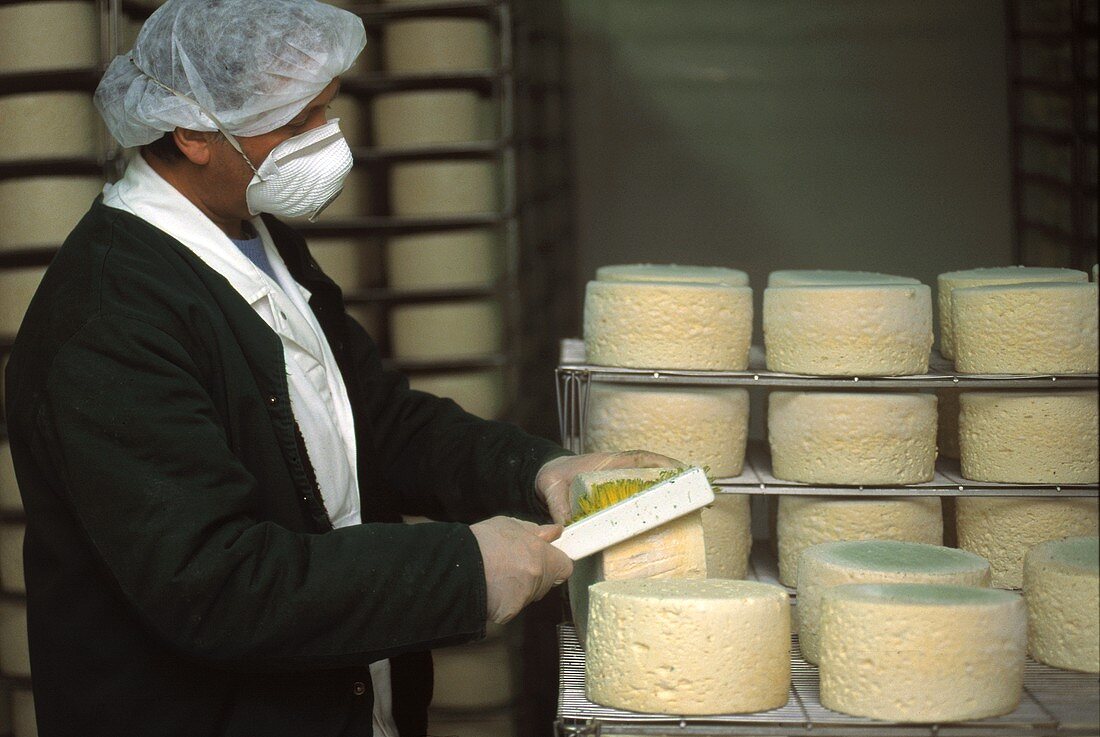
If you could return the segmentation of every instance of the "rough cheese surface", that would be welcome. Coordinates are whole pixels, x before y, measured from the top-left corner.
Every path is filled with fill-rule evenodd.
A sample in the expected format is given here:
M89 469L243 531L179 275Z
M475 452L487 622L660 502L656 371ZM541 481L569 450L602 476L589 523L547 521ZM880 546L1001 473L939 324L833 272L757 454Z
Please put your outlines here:
M1060 668L1100 674L1100 542L1100 537L1071 537L1041 544L1029 550L1025 558L1023 587L1028 609L1028 650L1036 660Z
M583 328L587 359L591 364L621 367L663 369L740 370L747 368L752 329L752 292L749 287L694 283L590 281L587 286L584 307Z
M906 284L920 284L920 281L914 278L873 272L833 270L780 270L771 272L768 277L767 287L829 285L841 285Z
M1026 611L1023 599L1015 593L968 586L894 583L890 584L850 584L833 587L826 591L821 601L821 703L827 708L854 715L901 722L939 722L978 719L1008 713L1018 706L1022 693L1026 643Z
M855 583L923 583L989 587L991 582L990 565L985 559L968 552L940 546L887 540L865 540L827 543L810 547L803 551L799 564L797 586L797 606L799 622L799 643L802 655L807 661L815 664L820 662L820 617L821 599L825 591L834 586Z
M952 294L955 289L978 286L1012 284L1026 282L1065 282L1088 281L1088 273L1072 269L1036 267L1012 266L973 269L943 273L937 277L937 307L940 331L940 352L946 358L951 359L955 358L955 341L952 314Z
M682 387L666 388L604 383L591 384L585 439L585 452L647 450L665 455L687 464L706 467L711 478L735 477L742 472L748 433L749 399L747 390L727 387Z
M750 496L742 494L718 493L713 504L700 510L705 543L707 577L712 578L744 579L747 572L752 542Z
M589 700L609 707L642 712L683 715L706 715L763 711L786 705L790 687L790 628L788 595L780 587L758 582L711 579L702 581L609 581L595 585L591 591L591 611L586 668L586 689Z
M821 543L851 540L896 540L937 545L942 545L943 525L940 497L879 497L845 498L782 495L779 499L777 523L779 578L784 585L797 586L799 559L804 549Z
M991 563L993 585L1002 588L1020 588L1023 584L1023 562L1028 550L1038 544L1070 536L1096 535L1098 528L1098 501L1094 498L1061 499L1016 497L1010 498L980 497L958 497L956 506L958 546L985 558Z
M962 392L960 399L959 429L962 473L967 479L1007 483L1096 484L1100 479L1098 391L1037 392L990 392Z
M600 281L636 282L689 282L711 284L723 284L731 286L749 286L749 277L744 271L722 267L696 266L669 264L625 264L621 265L608 265L597 268L596 279Z
M932 340L931 288L922 284L860 285L768 287L764 292L763 325L767 368L773 371L812 375L883 376L921 374L927 372Z
M963 373L993 374L1094 373L1098 371L1098 293L1096 283L1027 283L1019 284L958 288L952 294L956 370Z
M933 479L936 451L936 398L931 394L814 392L790 392L774 391L768 398L768 432L773 474L780 479L809 483L848 485L898 485L924 482Z

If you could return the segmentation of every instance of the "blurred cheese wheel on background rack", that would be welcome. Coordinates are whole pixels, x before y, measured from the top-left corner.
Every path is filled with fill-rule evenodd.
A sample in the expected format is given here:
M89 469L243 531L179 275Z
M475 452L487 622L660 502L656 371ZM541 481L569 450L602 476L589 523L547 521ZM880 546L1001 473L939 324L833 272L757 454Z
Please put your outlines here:
M694 715L726 714L769 710L787 704L790 685L790 607L787 593L777 586L759 582L711 579L606 581L592 586L585 677L587 698L593 702L610 707L650 713Z
M966 392L961 394L959 419L962 473L967 479L1007 483L1094 484L1100 481L1100 441L1097 391L991 392Z
M706 569L708 578L744 579L747 572L752 542L750 497L744 494L717 493L714 503L700 510L706 553Z
M821 704L827 708L849 714L899 722L938 722L980 719L1014 711L1022 696L1026 643L1026 609L1022 597L1014 593L970 586L911 583L851 584L832 587L824 593L821 604Z
M595 365L656 369L740 370L747 368L752 326L752 292L749 287L712 284L660 282L621 282L592 280L587 284L584 304L583 329L587 360Z
M773 371L815 375L888 376L926 373L933 339L932 326L931 289L924 284L874 284L860 285L769 287L764 292L763 323L767 368Z
M14 336L20 327L24 315L45 272L45 267L30 267L0 270L0 336Z
M1009 498L983 497L959 497L956 501L958 546L988 560L991 564L993 585L1002 588L1020 588L1023 583L1023 562L1028 550L1038 544L1070 536L1096 535L1098 528L1098 503L1096 498L1073 498L1069 499L1013 497Z
M32 690L20 687L14 687L11 693L12 705L12 721L13 737L37 737L38 733Z
M956 459L960 459L959 434L959 420L960 402L959 397L962 390L956 389L940 389L936 391L938 420L937 427L937 450L939 456Z
M1100 538L1089 536L1070 538L1043 543L1030 549L1025 556L1023 588L1028 610L1028 650L1036 660L1056 667L1094 673L1100 672L1100 546Z
M339 129L341 130L350 147L367 146L367 135L366 104L351 94L346 93L337 95L330 104L327 116L329 120L339 118Z
M0 444L0 510L8 512L21 511L23 508L14 470L10 446L6 439L1 439Z
M388 72L411 73L468 72L492 69L495 65L496 53L490 25L485 20L456 18L434 18L391 21L385 25L383 32L383 54L385 66Z
M102 127L90 95L77 92L46 92L0 96L0 136L6 143L0 150L0 161L35 159L94 158L101 154Z
M45 246L60 246L71 231L86 213L103 188L103 181L100 177L77 176L19 178L0 181L0 211L4 216L4 227L0 229L0 251L13 248Z
M26 592L23 569L23 544L25 529L23 523L13 522L0 522L0 587L5 591Z
M503 708L515 702L519 695L519 666L517 654L509 637L468 645L433 649L434 681L432 708L450 711L483 711Z
M657 387L593 382L590 387L585 444L585 452L643 450L660 453L683 463L707 467L711 478L724 478L738 475L742 472L748 431L749 400L747 389L725 387Z
M452 399L466 411L476 416L488 419L500 419L505 411L505 385L503 373L499 368L438 374L414 374L409 376L410 388L438 396Z
M394 289L430 289L469 286L487 286L495 283L502 272L503 253L499 238L493 231L482 229L408 235L391 237L386 244L386 260L387 283Z
M480 141L493 138L497 130L494 102L469 90L435 90L387 93L378 95L373 101L374 143L381 147L415 146Z
M731 286L749 286L749 278L746 272L732 268L665 264L623 264L598 267L596 271L596 280L601 281L630 282L687 282L713 284L723 284Z
M421 360L443 360L480 357L498 353L502 348L502 318L500 306L496 301L484 300L429 304L396 306L390 313L390 333L394 358Z
M360 168L353 168L344 183L342 192L321 214L318 218L318 222L322 223L337 219L358 217L367 215L371 213L370 200L371 186L367 170Z
M367 238L331 238L309 237L309 248L311 254L324 273L335 281L345 293L349 291L381 283L382 273L380 248L377 243Z
M0 674L18 677L29 677L31 673L27 632L26 606L23 601L9 598L0 602Z
M498 170L494 162L458 160L399 163L391 167L391 209L395 216L437 216L494 213L499 209Z
M940 497L835 497L782 495L779 499L777 522L779 580L786 586L797 586L800 555L806 548L826 542L861 540L893 540L938 545L942 544L943 526Z
M767 287L800 286L818 286L891 284L920 284L919 280L909 277L891 275L874 272L831 270L782 270L769 273Z
M926 583L989 587L991 581L990 564L982 558L969 552L940 546L888 540L865 540L827 543L804 549L799 562L797 588L797 604L799 623L799 644L803 657L810 663L819 664L820 631L819 624L821 599L826 589L839 585L855 583Z
M950 272L940 274L937 279L937 303L940 332L940 352L946 358L955 359L955 333L952 312L952 294L955 289L978 286L1011 284L1025 282L1067 282L1088 281L1087 273L1079 270L1058 268L1012 266L1004 267L981 268Z
M385 326L386 322L384 313L382 308L376 305L348 303L346 307L347 313L352 318L362 327L376 344L380 343L386 333Z
M0 72L11 73L45 70L92 69L98 65L100 36L97 4L89 0L71 2L31 2L0 5Z
M933 479L936 454L936 398L929 394L885 393L797 392L773 391L768 398L768 432L773 474L780 479L805 483L839 485L898 485L924 482Z
M955 365L958 372L983 374L1094 373L1098 368L1098 293L1096 284L1082 281L1071 283L1029 283L957 288L952 293L952 318L954 325Z

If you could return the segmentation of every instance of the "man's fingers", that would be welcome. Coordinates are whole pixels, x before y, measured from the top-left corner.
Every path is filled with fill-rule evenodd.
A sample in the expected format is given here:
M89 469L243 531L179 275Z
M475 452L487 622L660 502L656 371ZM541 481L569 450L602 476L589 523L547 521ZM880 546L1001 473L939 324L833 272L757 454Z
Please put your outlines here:
M550 524L546 525L539 525L535 531L536 535L546 542L551 542L559 538L563 531L563 526L559 524Z

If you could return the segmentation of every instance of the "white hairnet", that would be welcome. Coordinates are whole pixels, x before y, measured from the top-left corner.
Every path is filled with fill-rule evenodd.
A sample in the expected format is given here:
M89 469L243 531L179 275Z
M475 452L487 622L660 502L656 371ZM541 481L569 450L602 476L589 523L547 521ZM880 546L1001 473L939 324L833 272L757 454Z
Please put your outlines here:
M353 13L312 0L169 0L144 23L131 53L119 55L111 62L97 88L94 100L111 133L124 148L148 144L177 127L203 131L219 130L211 114L229 134L243 136L262 135L289 122L335 77L348 70L366 43L363 21Z

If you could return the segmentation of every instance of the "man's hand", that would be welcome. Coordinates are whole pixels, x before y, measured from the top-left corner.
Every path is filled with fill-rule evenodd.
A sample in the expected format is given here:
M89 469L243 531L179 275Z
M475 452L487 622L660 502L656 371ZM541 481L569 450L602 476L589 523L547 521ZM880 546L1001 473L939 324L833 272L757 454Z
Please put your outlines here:
M558 525L540 525L508 517L498 516L475 524L470 527L477 541L482 556L486 579L488 619L500 625L510 620L528 604L542 598L552 586L564 580L572 573L573 563L564 553L549 544L561 535L562 527Z
M569 493L573 479L578 473L623 468L654 468L683 467L682 463L666 456L645 451L623 451L586 454L577 456L563 456L546 463L539 471L536 477L536 491L548 508L554 522L564 525L570 521L571 513Z

